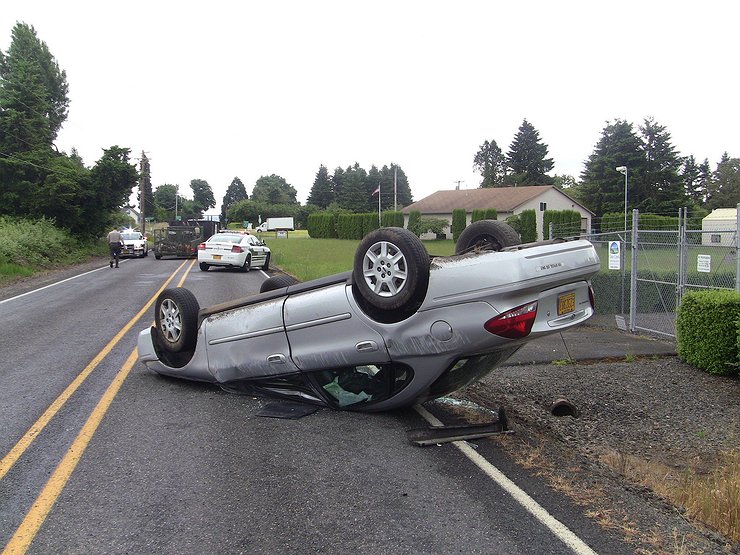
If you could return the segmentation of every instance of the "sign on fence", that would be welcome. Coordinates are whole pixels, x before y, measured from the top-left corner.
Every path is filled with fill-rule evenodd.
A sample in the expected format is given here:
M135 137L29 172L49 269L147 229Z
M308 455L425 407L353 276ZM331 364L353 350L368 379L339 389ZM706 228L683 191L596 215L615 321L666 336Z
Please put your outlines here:
M609 244L608 265L609 270L621 270L621 241L611 241Z

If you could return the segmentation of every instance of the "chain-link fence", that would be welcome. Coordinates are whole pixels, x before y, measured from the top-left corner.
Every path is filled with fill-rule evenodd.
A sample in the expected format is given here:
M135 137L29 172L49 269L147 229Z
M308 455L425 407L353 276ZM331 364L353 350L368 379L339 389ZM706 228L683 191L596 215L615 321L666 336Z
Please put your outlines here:
M740 290L740 259L738 253L738 237L740 233L740 217L734 222L728 222L725 228L706 230L696 229L702 223L690 222L684 208L679 214L676 226L671 229L641 229L639 211L633 211L632 230L589 235L585 237L593 243L601 259L602 270L592 280L596 301L596 313L592 323L618 327L631 331L643 331L671 338L675 337L676 311L684 292L708 288ZM557 227L553 226L550 236L560 236Z

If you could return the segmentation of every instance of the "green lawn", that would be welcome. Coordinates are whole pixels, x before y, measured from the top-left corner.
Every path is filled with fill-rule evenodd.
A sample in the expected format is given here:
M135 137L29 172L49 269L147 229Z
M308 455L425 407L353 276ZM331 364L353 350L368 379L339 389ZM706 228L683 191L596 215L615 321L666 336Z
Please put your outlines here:
M276 238L271 234L265 232L261 235L271 250L271 264L292 275L301 281L305 281L350 270L352 270L354 257L359 241L334 239L312 239L303 231L289 232L288 238ZM450 240L424 241L425 246L430 253L437 255L448 255L454 253L454 243Z

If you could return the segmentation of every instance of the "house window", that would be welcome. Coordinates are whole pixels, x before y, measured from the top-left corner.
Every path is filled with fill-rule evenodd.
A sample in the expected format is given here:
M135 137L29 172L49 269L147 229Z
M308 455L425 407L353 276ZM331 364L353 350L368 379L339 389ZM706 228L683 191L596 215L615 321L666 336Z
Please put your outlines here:
M547 203L545 202L540 202L539 206L539 210L543 212L547 209Z
M710 237L710 242L714 244L718 244L721 243L721 235L719 234L711 234Z

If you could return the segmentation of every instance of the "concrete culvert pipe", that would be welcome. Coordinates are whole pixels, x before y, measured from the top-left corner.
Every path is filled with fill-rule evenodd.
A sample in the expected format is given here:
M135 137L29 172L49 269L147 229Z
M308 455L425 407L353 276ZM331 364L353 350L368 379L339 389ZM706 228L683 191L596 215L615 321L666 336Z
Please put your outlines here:
M552 415L557 417L570 416L576 418L580 415L580 412L576 406L569 400L563 397L559 397L553 401L550 407L550 411Z

